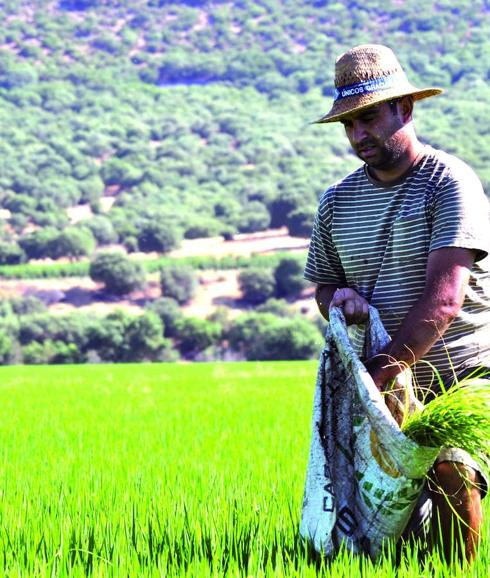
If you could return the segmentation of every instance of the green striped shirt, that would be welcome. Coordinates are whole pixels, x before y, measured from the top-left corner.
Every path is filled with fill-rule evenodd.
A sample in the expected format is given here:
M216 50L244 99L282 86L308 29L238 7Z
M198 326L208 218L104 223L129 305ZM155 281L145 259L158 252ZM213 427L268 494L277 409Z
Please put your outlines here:
M444 335L423 359L436 367L440 374L447 377L451 372L451 365L457 370L482 365L490 366L490 234L489 203L478 178L469 166L455 157L427 146L423 157L402 181L387 186L370 178L364 165L326 190L321 198L313 230L305 271L305 278L319 284L330 284L352 288L377 308L388 333L393 336L409 310L421 295L424 288L428 252L443 247L457 247L477 250L477 256L466 292L463 307ZM414 368L419 386L428 387L433 375L428 364L420 362Z

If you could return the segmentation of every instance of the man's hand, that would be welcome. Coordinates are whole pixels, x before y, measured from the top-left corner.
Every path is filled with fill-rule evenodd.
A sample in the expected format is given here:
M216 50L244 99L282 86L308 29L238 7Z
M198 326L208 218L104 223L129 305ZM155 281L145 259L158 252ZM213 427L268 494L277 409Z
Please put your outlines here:
M369 303L354 290L349 288L343 288L341 289L337 289L333 295L330 305L330 307L335 306L342 309L347 325L356 324L361 324L367 321L369 317Z

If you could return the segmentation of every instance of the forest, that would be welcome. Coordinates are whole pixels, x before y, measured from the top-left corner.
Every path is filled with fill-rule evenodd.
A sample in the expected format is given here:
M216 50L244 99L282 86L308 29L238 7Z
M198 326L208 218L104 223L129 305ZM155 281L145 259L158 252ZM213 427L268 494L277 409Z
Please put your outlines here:
M338 126L314 126L310 123L329 109L333 88L333 62L337 54L357 42L380 42L393 46L414 84L442 86L447 94L422 104L416 110L417 127L424 140L458 154L475 168L488 192L490 183L488 136L490 113L490 31L488 2L364 1L242 1L236 2L180 1L37 0L4 2L4 19L0 27L0 110L3 133L0 161L0 199L3 219L0 262L11 263L37 258L88 255L98 246L118 241L129 250L170 250L180 239L260 230L290 223L292 213L301 209L306 222L324 186L357 165ZM92 215L72 226L65 209L84 203L91 205ZM104 198L114 203L105 211Z
M394 48L411 81L418 86L443 86L445 94L417 105L414 117L422 140L462 157L476 170L488 194L490 190L490 154L488 143L490 120L490 1L359 0L263 0L215 1L197 0L8 0L2 3L4 17L0 25L0 121L3 129L0 145L0 265L8 267L48 258L86 261L106 246L117 245L127 253L155 251L163 255L187 239L252 232L286 226L293 235L308 237L317 199L326 186L359 164L349 149L341 126L311 124L329 109L333 93L333 65L336 56L356 43L379 42ZM73 218L73 208L84 208L83 219Z

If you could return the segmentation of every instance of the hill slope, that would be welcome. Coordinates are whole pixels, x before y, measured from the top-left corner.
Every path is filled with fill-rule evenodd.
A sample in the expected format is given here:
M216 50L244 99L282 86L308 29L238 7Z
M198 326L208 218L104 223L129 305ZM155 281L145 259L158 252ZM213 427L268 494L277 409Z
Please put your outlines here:
M488 191L490 183L489 151L485 141L490 112L490 27L488 2L401 0L387 2L266 0L257 2L134 0L38 0L4 3L4 18L0 26L0 120L4 128L0 159L0 201L4 210L0 262L12 262L42 256L83 255L108 242L119 241L129 249L166 251L178 245L180 238L253 231L290 224L294 210L301 209L299 219L306 231L318 195L327 184L357 165L339 127L312 127L309 123L327 110L331 100L334 56L358 42L384 42L394 47L415 84L444 86L448 94L418 106L416 114L420 135L432 144L459 154L476 168ZM72 225L66 209L83 203L86 219Z

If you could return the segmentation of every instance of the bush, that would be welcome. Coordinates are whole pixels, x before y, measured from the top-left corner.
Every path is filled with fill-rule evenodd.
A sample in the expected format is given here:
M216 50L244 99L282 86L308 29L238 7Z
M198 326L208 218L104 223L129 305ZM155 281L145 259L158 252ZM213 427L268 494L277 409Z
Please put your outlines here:
M127 343L126 354L122 360L125 361L158 360L161 352L170 345L163 337L163 325L159 317L154 312L145 312L144 314L133 318L129 324L125 337Z
M274 272L274 275L276 283L276 297L294 297L299 295L307 285L307 283L303 277L303 263L297 257L289 256L281 259Z
M203 351L209 347L215 344L220 340L222 332L221 326L217 323L203 319L187 317L182 317L178 327L178 335L179 349L181 353L188 356L195 355Z
M140 264L130 260L127 256L120 252L99 252L90 263L89 274L92 280L103 283L107 292L117 295L123 295L140 288L145 284L145 274L143 269Z
M249 268L240 272L238 279L239 285L242 292L243 298L246 302L253 304L259 304L264 302L275 294L275 280L273 271L269 269L257 268Z
M160 269L160 285L163 296L171 298L181 305L187 303L194 295L197 284L197 280L194 271L190 267L183 265L176 265L170 264Z
M311 359L317 355L321 344L321 335L315 325L306 320L299 317L291 318L279 318L269 313L254 313L240 316L228 333L229 344L232 349L241 353L248 360L266 360Z
M40 230L35 231L19 239L19 244L25 253L28 259L38 259L50 256L51 246L52 242L60 235L56 229L48 227Z
M270 225L271 219L268 209L264 204L258 201L253 201L245 205L241 213L237 226L238 231L245 233L250 233L267 229Z
M47 312L47 307L43 301L32 295L29 295L25 297L17 297L10 300L10 304L12 308L13 313L18 316L33 315L38 314L42 314Z
M76 258L89 255L94 251L96 243L93 235L90 230L85 228L67 227L57 236L52 239L48 246L49 256L53 258L65 257Z
M174 337L177 332L179 322L182 317L182 313L179 306L178 302L174 299L166 297L162 297L147 305L146 310L153 312L159 317L163 324L163 335L166 337Z
M14 243L10 243L0 242L0 265L8 265L19 264L25 261L26 256L24 252L18 245Z
M315 209L311 207L301 207L289 213L286 219L286 225L290 235L300 237L310 238L312 232Z
M290 314L290 309L287 302L283 299L279 299L271 298L264 303L260 305L256 308L256 312L261 313L271 313L275 315L275 316L286 317Z
M143 221L138 228L137 238L139 251L148 252L154 251L162 253L167 253L179 245L181 238L181 232L179 228L165 220L159 221Z
M108 218L101 215L97 215L80 223L83 227L91 231L98 245L107 245L117 241L117 235L112 224Z

